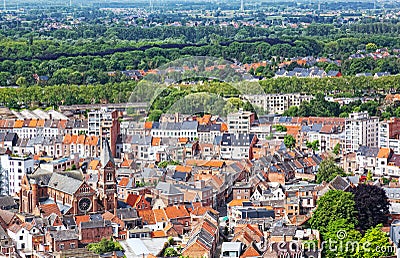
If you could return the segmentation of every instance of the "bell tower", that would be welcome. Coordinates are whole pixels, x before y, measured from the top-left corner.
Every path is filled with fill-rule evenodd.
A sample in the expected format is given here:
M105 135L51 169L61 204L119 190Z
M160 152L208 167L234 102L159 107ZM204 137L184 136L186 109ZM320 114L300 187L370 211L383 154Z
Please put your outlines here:
M116 213L117 205L117 195L116 168L109 143L107 139L102 142L100 166L98 172L99 173L98 178L98 182L97 187L99 195L98 199L100 200L104 207L104 210L107 210L111 212Z

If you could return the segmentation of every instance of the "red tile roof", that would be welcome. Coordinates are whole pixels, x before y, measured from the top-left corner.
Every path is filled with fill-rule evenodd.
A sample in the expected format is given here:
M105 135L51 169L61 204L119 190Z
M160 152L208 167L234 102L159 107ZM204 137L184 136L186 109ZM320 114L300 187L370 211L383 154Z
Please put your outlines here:
M165 208L165 212L167 217L170 219L180 218L184 217L188 217L189 215L188 211L186 210L185 206L181 205L177 206L169 206Z
M153 225L157 223L156 222L153 210L138 210L138 215L142 218L143 222L144 222L149 225Z
M81 215L79 216L75 216L75 220L77 225L80 226L80 223L83 222L89 222L90 220L90 216L88 215Z
M121 177L120 183L119 181L118 186L122 187L126 187L127 186L129 182L129 178L127 177L123 177L122 179Z
M62 215L59 209L57 204L56 203L53 203L49 204L45 204L39 205L39 209L42 215L42 217L47 217L51 215L53 213L57 215L58 216L62 216Z

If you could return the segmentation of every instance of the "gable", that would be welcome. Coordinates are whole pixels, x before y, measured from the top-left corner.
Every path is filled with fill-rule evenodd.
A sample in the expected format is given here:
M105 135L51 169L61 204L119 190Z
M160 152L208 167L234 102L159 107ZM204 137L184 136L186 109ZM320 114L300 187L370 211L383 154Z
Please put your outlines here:
M104 167L104 169L114 169L115 167L114 163L110 160L109 160Z
M88 183L84 181L77 190L76 193L77 194L83 193L87 193L94 194L95 192L95 190L87 184Z

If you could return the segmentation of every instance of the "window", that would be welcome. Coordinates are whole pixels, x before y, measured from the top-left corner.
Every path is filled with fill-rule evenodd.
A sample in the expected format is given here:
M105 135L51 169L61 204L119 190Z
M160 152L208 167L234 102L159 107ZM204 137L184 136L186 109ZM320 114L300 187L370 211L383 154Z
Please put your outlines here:
M19 240L23 240L23 236L19 236Z
M73 249L75 248L75 243L70 243L70 248Z
M112 181L112 173L108 173L107 176L107 181Z
M64 244L60 244L59 247L60 250L63 250L64 248Z

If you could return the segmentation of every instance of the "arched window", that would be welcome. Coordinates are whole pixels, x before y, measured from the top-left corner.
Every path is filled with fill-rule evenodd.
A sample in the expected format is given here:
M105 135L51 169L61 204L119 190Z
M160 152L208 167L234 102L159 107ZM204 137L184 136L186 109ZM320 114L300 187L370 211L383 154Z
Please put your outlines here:
M107 181L112 181L112 173L108 173L107 176L106 180L107 178Z

